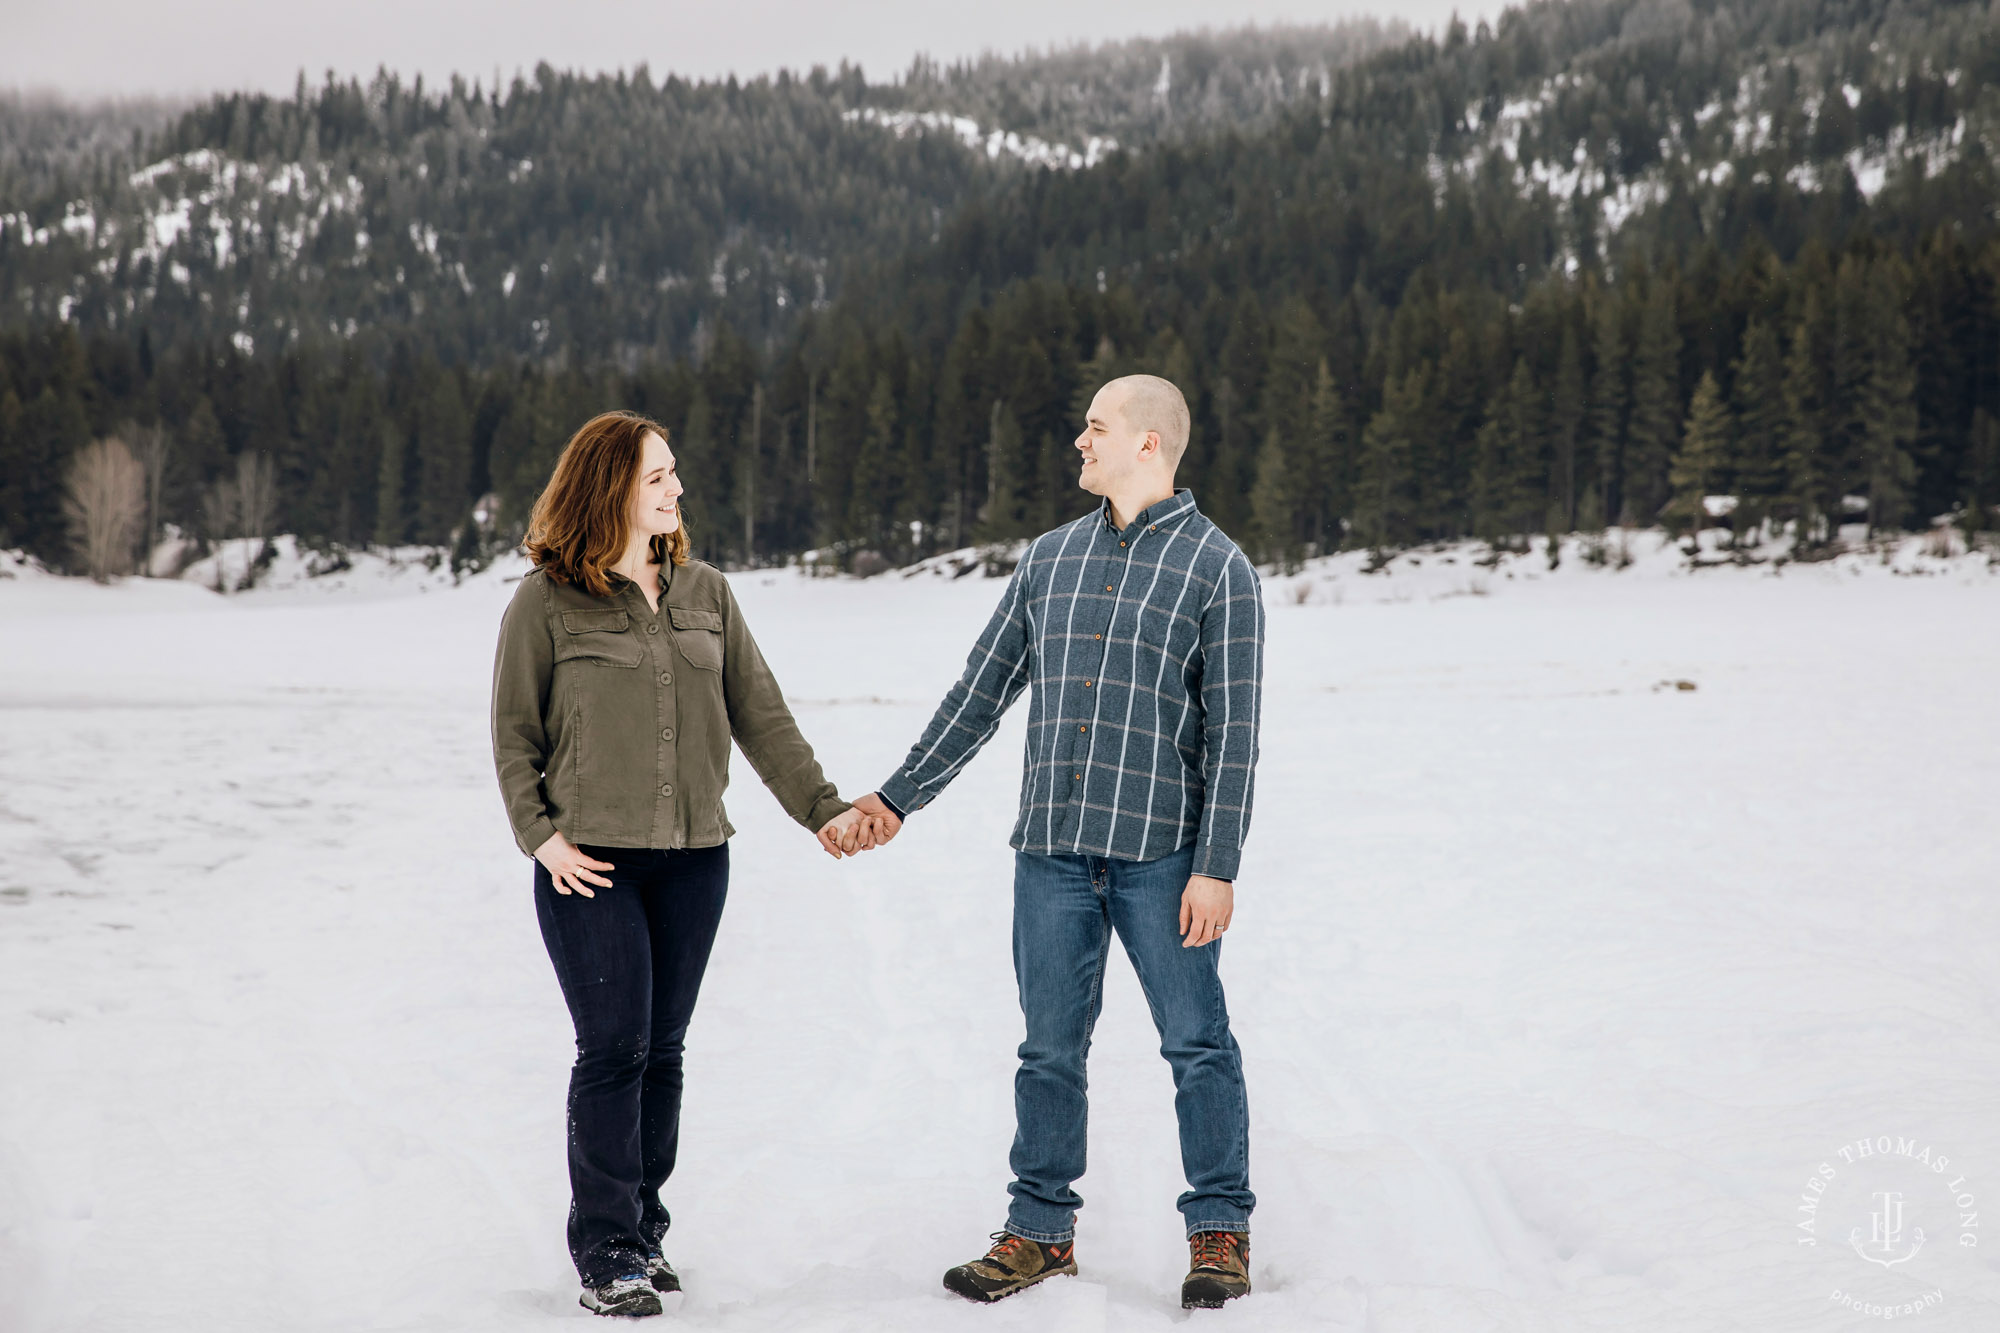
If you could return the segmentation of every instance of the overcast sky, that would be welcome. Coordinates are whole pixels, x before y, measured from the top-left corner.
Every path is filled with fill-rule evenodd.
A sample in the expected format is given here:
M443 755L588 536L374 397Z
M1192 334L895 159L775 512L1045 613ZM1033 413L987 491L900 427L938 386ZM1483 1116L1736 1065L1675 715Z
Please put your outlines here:
M1501 4L1444 0L1009 0L1002 3L883 0L846 4L814 0L494 0L340 0L299 3L265 0L0 0L0 87L56 91L79 97L194 93L243 88L289 92L301 67L315 83L324 71L368 74L380 65L433 80L457 71L488 82L496 68L508 75L544 59L559 67L606 70L647 63L656 74L748 75L856 59L877 80L901 71L919 51L947 60L960 56L1255 22L1325 22L1372 12L1434 30L1456 9L1470 22L1497 14Z

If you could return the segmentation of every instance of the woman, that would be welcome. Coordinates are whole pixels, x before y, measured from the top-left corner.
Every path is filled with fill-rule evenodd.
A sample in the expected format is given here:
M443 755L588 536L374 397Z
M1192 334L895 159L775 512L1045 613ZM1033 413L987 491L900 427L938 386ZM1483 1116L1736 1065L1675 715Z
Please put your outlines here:
M732 737L780 803L838 859L843 836L869 821L836 794L801 735L720 571L692 559L678 503L683 491L664 429L637 414L610 411L589 421L570 440L532 514L525 546L537 568L522 580L503 619L496 658L492 718L496 771L517 842L535 861L535 900L541 931L573 1019L578 1052L568 1095L568 1147L572 1194L567 1236L588 1309L607 1315L660 1314L660 1293L680 1290L678 1278L659 1250L671 1220L658 1195L676 1163L684 1036L725 901L731 828L721 803Z

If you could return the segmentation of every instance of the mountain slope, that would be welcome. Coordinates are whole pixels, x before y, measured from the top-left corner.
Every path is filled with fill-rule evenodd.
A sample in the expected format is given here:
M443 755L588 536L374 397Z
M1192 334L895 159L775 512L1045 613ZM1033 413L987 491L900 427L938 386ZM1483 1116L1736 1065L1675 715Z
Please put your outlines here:
M68 319L86 330L146 330L155 344L228 337L247 350L382 330L413 330L445 359L483 361L514 355L624 361L701 351L719 319L758 340L791 330L799 313L838 293L854 264L883 259L930 238L944 218L1033 167L1085 165L1119 145L1219 123L1261 123L1332 69L1383 44L1385 30L1371 23L1339 28L1195 36L939 68L920 61L903 82L870 84L852 67L743 83L576 76L544 68L503 88L406 86L393 77L299 88L293 97L221 96L187 112L136 155L77 129L70 171L0 174L0 319ZM87 180L80 196L56 193Z

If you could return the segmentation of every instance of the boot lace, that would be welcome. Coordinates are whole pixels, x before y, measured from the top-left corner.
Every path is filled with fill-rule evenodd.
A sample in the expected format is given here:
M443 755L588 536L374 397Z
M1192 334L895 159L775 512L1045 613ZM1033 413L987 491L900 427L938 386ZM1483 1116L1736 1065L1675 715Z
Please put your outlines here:
M1227 1268L1239 1243L1234 1233L1215 1231L1198 1232L1193 1239L1193 1258L1195 1267Z
M989 1259L1009 1259L1027 1243L1026 1239L1003 1230L988 1237L995 1242L985 1257Z

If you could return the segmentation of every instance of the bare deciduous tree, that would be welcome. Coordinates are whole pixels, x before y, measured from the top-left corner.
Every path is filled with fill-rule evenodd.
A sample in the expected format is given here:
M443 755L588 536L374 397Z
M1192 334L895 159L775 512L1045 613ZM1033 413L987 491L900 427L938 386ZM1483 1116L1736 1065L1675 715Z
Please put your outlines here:
M276 481L274 464L267 454L245 451L238 459L236 489L242 535L253 543L251 557L254 562L269 537L276 514Z
M73 547L92 578L102 583L130 570L133 548L145 510L145 479L143 466L123 440L108 438L88 444L73 458L66 476L63 506Z
M239 456L235 478L220 479L203 497L203 527L216 555L215 586L218 591L227 591L232 583L226 572L229 540L235 538L246 538L245 569L235 585L239 590L251 586L260 556L276 516L276 490L275 467L267 455L247 451Z
M239 507L236 483L224 477L207 490L202 497L202 528L215 556L214 590L221 594L229 591L225 573L227 540L239 529Z

